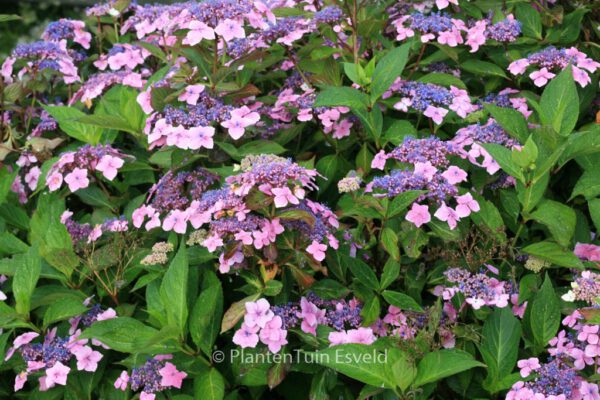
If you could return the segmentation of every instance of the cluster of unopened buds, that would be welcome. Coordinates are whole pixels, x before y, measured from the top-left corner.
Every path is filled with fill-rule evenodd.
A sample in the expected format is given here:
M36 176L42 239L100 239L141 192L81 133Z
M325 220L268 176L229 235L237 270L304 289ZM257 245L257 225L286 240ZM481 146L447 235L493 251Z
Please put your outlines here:
M183 381L187 376L187 373L178 370L174 364L168 361L172 359L172 355L166 354L156 356L147 360L144 364L138 367L134 367L129 375L127 371L123 371L114 383L114 387L119 390L126 391L129 385L133 391L140 391L139 400L155 400L156 394L170 388L174 388L181 389Z
M541 363L537 357L519 360L518 365L521 377L528 380L516 382L506 396L507 400L531 399L550 400L600 400L599 386L581 375L587 366L597 365L600 360L600 325L586 324L581 313L576 309L572 314L563 319L562 323L565 329L561 330L557 336L550 340L549 356L547 363Z
M406 215L406 219L418 227L431 221L429 205L418 204L426 200L430 200L438 207L434 215L438 220L447 222L451 229L456 228L458 221L479 210L479 204L469 192L459 196L458 184L467 180L467 172L457 166L451 165L448 157L456 153L453 144L433 137L425 139L417 139L408 136L403 143L390 152L380 151L372 161L371 167L383 170L387 160L393 159L406 164L412 164L413 169L395 169L388 175L377 177L367 185L366 192L374 192L376 196L394 197L408 191L423 190L427 191L418 198ZM455 208L450 207L447 203L453 198L457 204Z
M76 367L78 371L95 372L103 355L88 345L88 339L79 339L81 332L78 326L88 327L95 322L115 318L116 314L114 310L110 309L103 310L99 305L95 305L86 313L70 320L71 326L68 336L63 337L57 336L57 328L49 330L44 337L42 343L32 342L41 335L36 332L27 332L16 337L12 345L7 351L5 360L11 359L15 352L19 352L27 368L16 376L14 387L15 391L21 390L28 379L29 375L42 373L38 380L40 391L45 391L57 385L66 385L68 376L72 369L69 365L72 359L76 358ZM92 340L93 344L104 348L108 348L98 341ZM89 298L84 304L89 304Z
M49 170L46 177L46 184L51 192L59 189L65 182L71 192L89 187L90 181L90 176L99 179L95 172L100 172L105 179L112 181L116 176L118 171L124 164L126 159L133 157L127 156L109 145L98 145L96 146L86 145L73 152L66 152L62 154L59 159Z
M561 71L570 66L574 79L582 88L591 82L590 74L592 74L600 67L599 63L590 58L584 53L573 47L566 49L560 49L550 46L540 51L530 54L528 57L516 60L509 65L508 70L514 75L521 75L525 73L529 70L528 76L533 82L535 86L543 87Z

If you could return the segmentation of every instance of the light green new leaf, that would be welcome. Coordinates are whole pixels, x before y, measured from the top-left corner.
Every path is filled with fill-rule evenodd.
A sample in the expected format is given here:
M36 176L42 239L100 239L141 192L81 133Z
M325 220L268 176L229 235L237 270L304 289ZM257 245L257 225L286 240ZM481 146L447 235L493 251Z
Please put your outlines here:
M544 348L548 343L556 334L560 325L561 319L560 307L558 299L551 282L547 274L541 288L532 301L529 318L534 339L534 341L539 348Z
M223 377L216 368L210 368L209 370L203 373L194 380L194 388L195 398L199 399L216 400L220 400L224 398L225 388L225 383Z

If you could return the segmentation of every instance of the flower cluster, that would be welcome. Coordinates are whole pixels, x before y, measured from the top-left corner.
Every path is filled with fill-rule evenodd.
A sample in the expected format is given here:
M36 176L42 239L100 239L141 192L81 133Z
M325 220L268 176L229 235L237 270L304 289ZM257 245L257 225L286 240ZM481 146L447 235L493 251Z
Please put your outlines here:
M585 324L582 320L583 316L576 310L561 322L566 328L560 331L557 336L550 340L549 356L547 363L540 363L539 359L534 357L518 361L521 378L528 378L527 381L520 381L513 385L505 398L511 400L528 398L562 400L599 400L600 396L598 385L587 380L581 373L587 366L596 365L600 358L599 332L600 326Z
M471 113L477 110L479 107L471 103L471 99L466 91L452 86L448 89L439 85L414 81L408 81L398 78L383 96L383 98L389 98L397 94L401 97L399 101L394 104L394 109L407 112L411 109L415 110L432 119L437 125L441 124L444 119L451 109L460 117L465 118Z
M167 360L172 359L172 355L158 355L149 359L141 366L133 368L130 375L124 370L114 383L114 387L123 391L127 391L128 384L133 391L140 391L139 400L155 400L156 394L171 387L181 389L183 380L187 377L187 373L178 370L176 366Z
M521 35L521 25L511 13L503 20L496 23L491 23L491 17L476 21L470 20L466 23L459 19L453 18L445 12L434 12L427 14L420 12L414 12L408 15L401 15L391 23L395 26L396 40L401 41L414 36L418 33L422 43L437 41L437 43L451 47L456 47L461 44L465 44L471 47L471 52L475 52L489 40L504 43L514 42Z
M600 274L589 271L582 271L581 273L577 274L575 280L571 284L571 290L561 297L566 301L584 301L591 305L595 305L599 304L600 296Z
M338 223L335 214L325 206L304 198L306 190L315 189L314 180L318 172L300 166L287 159L269 155L249 156L242 160L239 174L228 177L222 189L206 190L215 180L214 176L205 172L168 174L150 190L151 202L135 210L133 214L134 227L141 227L146 217L150 220L144 225L147 230L161 226L166 231L185 233L189 222L195 230L208 223L208 232L202 234L202 245L212 252L222 247L220 272L228 272L232 266L240 266L244 259L244 246L260 250L275 242L277 236L287 230L300 232L309 245L304 249L318 261L323 261L327 247L337 248L338 242L334 235ZM288 212L306 217L310 222L299 219L266 218L251 211L255 208L263 208L271 204L278 209L285 208ZM255 196L265 196L264 204L249 204ZM190 183L189 196L182 193L183 184ZM167 212L167 216L161 222L159 214Z
M173 251L174 247L172 243L166 242L158 242L153 245L151 253L142 259L140 263L143 265L165 265L168 261L168 253Z
M59 159L49 170L46 177L46 184L50 191L57 191L65 182L71 192L88 187L90 183L89 174L94 178L98 179L94 172L99 171L107 180L112 181L116 176L118 171L124 164L126 159L132 157L125 155L118 150L108 145L98 145L96 146L86 145L75 151L62 153Z
M535 69L527 75L533 82L535 86L540 87L544 86L561 71L570 65L572 70L573 78L580 86L584 87L591 82L590 73L594 73L600 66L600 64L587 56L586 54L573 47L566 49L560 49L550 46L538 52L530 54L528 57L516 60L509 65L508 70L514 75L519 75L523 74L529 69Z
M506 132L494 119L490 118L486 124L473 124L462 128L457 131L455 136L451 141L457 153L461 158L469 160L472 164L485 169L490 175L495 173L500 170L500 166L480 143L492 143L502 145L510 149L520 149L521 145Z
M448 282L456 285L443 288L443 298L448 301L457 293L463 293L466 303L470 305L475 309L479 309L484 306L494 306L502 308L508 306L510 299L510 286L505 282L501 281L496 278L490 277L484 273L471 273L465 269L457 268L446 270L444 274Z
M431 221L429 205L418 204L426 200L431 200L438 208L434 215L438 219L447 223L452 230L460 219L468 216L473 212L479 212L479 204L470 193L459 195L458 184L467 180L467 172L458 167L451 165L448 157L456 152L453 144L433 137L426 139L415 139L408 136L402 144L389 153L382 150L374 158L371 164L372 168L384 169L386 160L393 159L405 164L412 164L413 169L400 169L394 170L388 175L376 178L367 185L366 192L375 191L377 196L393 197L408 191L421 190L425 191L412 206L405 218L418 227ZM451 208L447 203L453 198L457 204L455 208Z
M66 385L68 376L72 368L69 366L72 359L76 358L76 367L78 371L95 372L103 355L89 346L87 339L79 339L81 332L77 327L80 323L83 327L89 327L93 322L116 318L116 312L111 309L103 310L98 303L84 314L71 319L70 336L61 337L57 335L57 328L49 330L44 337L42 343L32 342L41 335L35 332L27 332L16 337L12 345L7 351L5 360L11 359L15 352L19 352L27 367L15 377L14 391L22 389L30 374L44 372L39 378L39 391L45 391L57 385ZM92 340L94 345L106 348L102 343ZM83 304L88 305L91 299L87 299Z
M73 212L67 210L61 215L60 222L65 225L73 243L77 245L83 245L92 243L98 240L105 232L124 232L128 230L128 221L124 216L108 219L101 224L97 224L92 227L89 223L84 223L82 224L72 219Z
M41 41L25 44L18 45L13 51L10 57L5 60L2 66L1 73L6 83L10 83L14 81L13 74L13 69L15 65L24 65L17 73L18 79L22 79L26 74L34 78L37 74L46 71L55 71L60 73L65 84L70 84L81 81L76 64L84 58L81 54L74 50L69 50L65 40L59 42L47 41Z
M89 32L85 31L85 23L82 21L67 19L60 19L60 20L49 23L42 35L43 40L54 42L60 42L64 40L73 40L73 42L80 44L84 49L89 49L92 36Z

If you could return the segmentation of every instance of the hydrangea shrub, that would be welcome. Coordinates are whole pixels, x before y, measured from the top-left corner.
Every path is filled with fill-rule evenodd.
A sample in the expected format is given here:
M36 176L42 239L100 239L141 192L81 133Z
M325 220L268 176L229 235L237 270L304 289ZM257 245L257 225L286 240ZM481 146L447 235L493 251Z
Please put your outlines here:
M593 2L466 0L407 1L315 0L212 0L154 4L112 0L89 7L79 20L63 19L47 24L38 42L18 44L0 67L0 390L1 398L134 399L477 399L600 400L597 367L600 363L600 173L598 6Z

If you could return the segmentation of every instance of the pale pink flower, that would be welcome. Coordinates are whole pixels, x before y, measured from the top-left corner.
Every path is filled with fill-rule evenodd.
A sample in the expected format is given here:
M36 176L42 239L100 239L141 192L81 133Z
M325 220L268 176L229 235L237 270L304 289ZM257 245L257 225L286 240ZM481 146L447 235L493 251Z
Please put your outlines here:
M102 172L104 177L111 181L116 177L118 169L122 167L124 163L123 159L109 155L104 155L99 161L96 167L96 169Z
M123 391L125 391L127 388L128 383L130 378L127 372L128 371L122 371L120 375L117 379L114 384L115 389L119 389Z
M246 106L242 106L241 108L235 109L230 112L230 119L225 121L220 124L228 130L229 135L235 140L236 140L243 136L246 127L254 125L260 120L260 116L257 112L253 112Z
M16 375L15 380L14 387L14 391L16 392L23 388L28 376L26 372L21 372Z
M352 329L347 331L347 343L366 344L368 345L373 343L376 339L371 328L361 327L357 329Z
M188 85L182 93L178 96L178 100L186 103L192 105L196 105L201 93L205 90L205 86L201 84L197 84L193 85Z
M447 114L449 110L439 107L428 105L424 113L424 115L431 118L437 125L441 124L444 118Z
M456 214L461 218L465 217L471 214L471 212L477 212L481 209L478 203L469 192L463 195L456 198L458 204L456 207Z
M174 387L180 389L182 384L183 379L187 377L187 373L180 371L178 371L175 365L169 362L166 362L164 367L159 370L159 373L162 377L161 381L161 385L167 387Z
M328 336L328 339L330 343L330 346L332 346L349 343L348 342L348 336L346 332L344 331L341 331L337 332L330 332Z
M463 182L467 180L467 173L462 169L456 166L450 166L442 175L450 184L454 185L458 183Z
M144 391L140 393L140 400L155 400L156 396L154 393L151 393L145 392Z
M455 210L447 206L445 202L443 202L439 209L435 212L434 216L440 220L447 222L451 230L455 229L460 218L457 214Z
M409 107L412 106L412 101L410 98L404 97L406 98L403 98L398 102L393 105L393 108L400 111L407 112Z
M169 214L164 220L162 226L164 231L169 231L173 230L175 233L185 234L187 227L188 215L184 211L178 210L172 210Z
M408 221L413 223L417 228L431 221L431 216L429 212L429 209L427 205L420 205L414 202L411 209L407 214L405 218Z
M436 5L438 8L439 9L443 9L449 6L449 4L453 4L458 5L458 0L436 0Z
M581 87L585 87L587 84L591 83L591 79L589 75L584 71L576 66L572 66L572 74L574 79Z
M35 167L31 168L27 174L25 175L24 179L27 184L32 191L36 189L38 183L39 177L41 174L41 170L39 167L35 166Z
M259 338L257 333L260 329L258 325L252 326L254 327L249 327L246 323L242 323L242 325L239 330L236 331L233 337L233 343L237 344L243 348L254 348L258 344Z
M236 38L242 39L246 37L242 22L228 18L218 24L214 30L215 33L223 37L226 42L228 42Z
M80 189L85 188L89 186L89 180L87 176L87 170L80 168L75 168L72 172L65 176L64 180L68 185L71 192L74 192Z
M286 329L282 329L283 324L282 320L280 316L274 316L261 330L259 336L261 342L268 346L269 350L274 353L280 352L281 347L288 343L286 339L287 333Z
M301 311L297 313L297 317L302 319L301 328L303 332L313 334L311 335L316 335L316 329L319 322L325 317L326 310L321 310L314 304L309 301L304 297L302 297L300 305L301 307Z
M524 378L530 375L531 372L540 368L541 366L539 362L538 358L533 357L528 359L523 360L519 360L517 364L520 369L520 375Z
M187 35L183 40L182 44L193 46L199 43L204 39L209 40L215 40L215 30L214 30L203 22L195 20L189 23L188 28L190 29Z
M299 204L299 200L291 191L288 187L282 188L274 188L270 190L274 196L274 203L277 208L286 207L288 203L296 205Z
M577 243L574 249L574 254L581 259L591 261L600 261L600 246L595 245L591 244Z
M420 162L416 162L414 165L414 172L416 175L420 175L424 177L429 181L431 181L437 171L437 169L431 164L432 163L428 161L424 163Z
M213 137L215 132L215 128L209 126L205 127L194 127L190 128L187 132L187 148L192 150L196 150L202 147L203 148L212 149L214 145Z
M46 376L45 383L47 387L51 387L56 384L61 385L66 385L67 381L67 377L71 369L63 364L59 361L57 361L54 366L46 370Z
M514 75L519 75L524 73L530 64L528 60L524 58L525 59L520 59L512 62L508 67L508 70Z
M94 242L101 237L102 233L102 226L98 224L99 225L95 225L95 226L89 234L87 238L87 243L91 243Z
M274 317L274 313L271 311L269 302L266 299L262 298L254 302L246 302L245 305L246 313L244 317L244 321L247 326L251 328L257 326L263 329L267 323Z
M550 72L545 67L537 71L532 72L529 76L534 82L535 86L542 87L547 84L548 80L554 78L555 76L556 75Z
M93 372L97 370L98 363L103 357L101 353L97 351L94 351L91 347L87 346L83 346L79 348L74 352L77 360L77 369L81 371L84 370L89 372Z
M215 234L208 237L202 242L202 245L207 248L209 252L212 252L216 250L216 248L221 246L224 244L222 239Z
M326 255L325 251L327 250L327 245L323 244L320 243L315 240L312 241L312 242L306 249L307 252L312 255L315 260L319 261L319 262L324 260Z
M380 150L374 157L371 163L371 168L383 170L385 168L385 164L388 157L385 153L385 151L384 150Z

